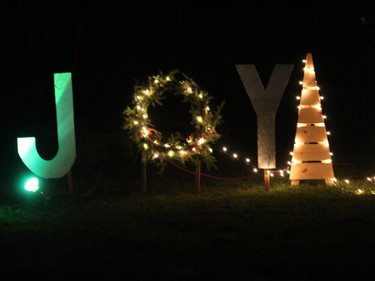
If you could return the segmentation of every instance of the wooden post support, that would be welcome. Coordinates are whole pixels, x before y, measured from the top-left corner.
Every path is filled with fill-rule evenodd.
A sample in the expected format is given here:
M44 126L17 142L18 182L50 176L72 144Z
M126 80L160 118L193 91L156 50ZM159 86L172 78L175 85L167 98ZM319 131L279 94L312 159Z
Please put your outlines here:
M201 171L201 160L199 156L198 155L196 162L195 179L195 188L196 192L200 192L200 187Z
M264 169L264 184L265 190L267 193L270 189L270 174L268 169Z
M141 192L147 192L147 154L144 150L141 155L141 159L142 173L141 188Z
M72 173L71 169L70 169L67 174L67 182L68 192L69 194L73 194L73 184Z
M292 186L296 186L299 185L299 180L291 180L291 184Z
M328 185L333 185L335 183L335 179L333 178L327 178L329 179L325 179L325 183Z

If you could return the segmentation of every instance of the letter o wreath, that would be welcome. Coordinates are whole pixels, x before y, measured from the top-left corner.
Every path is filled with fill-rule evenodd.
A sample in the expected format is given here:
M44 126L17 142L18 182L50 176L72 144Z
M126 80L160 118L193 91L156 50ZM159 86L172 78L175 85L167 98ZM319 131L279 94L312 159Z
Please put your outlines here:
M161 74L148 77L148 81L143 84L134 86L134 94L132 102L132 108L128 107L124 110L123 114L125 121L124 128L129 130L130 137L137 145L142 152L146 152L147 159L163 161L165 159L172 158L184 162L187 160L191 160L193 156L200 156L202 160L208 159L213 160L211 145L217 141L220 137L215 128L219 123L221 118L220 111L220 106L214 113L209 106L209 102L212 98L206 91L202 91L192 79L181 73L175 70L166 75ZM192 115L192 122L195 128L194 132L184 138L177 133L166 138L153 126L152 121L148 115L148 110L149 106L162 105L162 100L167 92L171 92L176 95L178 94L183 96L183 102L190 102L190 111ZM177 73L182 76L181 80L176 78Z

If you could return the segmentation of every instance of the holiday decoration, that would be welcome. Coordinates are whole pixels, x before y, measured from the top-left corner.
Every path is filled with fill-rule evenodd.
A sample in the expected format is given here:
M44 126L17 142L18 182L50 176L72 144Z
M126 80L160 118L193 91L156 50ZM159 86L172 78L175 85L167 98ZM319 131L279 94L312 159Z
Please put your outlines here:
M272 169L276 167L276 161L275 156L276 152L275 139L275 116L281 99L288 82L291 73L294 65L276 65L270 78L266 89L265 89L254 65L236 65L237 70L252 104L257 116L257 124L258 164L258 168L265 169L264 174L266 191L269 189L269 176L268 169Z
M134 86L134 95L132 107L127 107L123 113L125 119L124 128L130 131L130 137L137 145L143 156L142 160L145 164L148 160L156 161L160 164L164 164L166 160L171 159L177 160L182 163L189 161L195 161L196 166L200 171L200 161L204 162L209 169L215 162L211 145L215 143L220 137L215 128L219 123L221 119L220 111L222 107L223 103L215 110L211 109L209 103L212 98L207 92L202 90L193 80L177 70L173 70L166 75L161 74L148 77L148 81L143 84ZM183 102L190 103L191 122L196 130L184 138L179 132L166 137L154 126L148 112L149 106L162 105L162 100L164 99L167 92L183 96Z
M39 182L38 178L34 177L33 177L29 179L25 182L24 188L26 191L35 192L39 190Z
M71 73L54 73L55 99L57 125L58 141L58 151L54 158L50 160L46 160L40 157L36 147L36 141L35 137L23 137L17 139L18 154L26 166L35 174L43 178L58 178L62 177L69 172L75 160L76 156L75 131L74 122L73 95L71 77Z
M311 53L308 53L306 57L302 85L302 89L300 98L300 103L298 113L298 119L291 164L290 179L292 185L298 185L300 180L318 179L324 179L327 184L334 184L334 175L328 139L324 120L325 116L322 114L321 99L319 92L320 88L318 87Z

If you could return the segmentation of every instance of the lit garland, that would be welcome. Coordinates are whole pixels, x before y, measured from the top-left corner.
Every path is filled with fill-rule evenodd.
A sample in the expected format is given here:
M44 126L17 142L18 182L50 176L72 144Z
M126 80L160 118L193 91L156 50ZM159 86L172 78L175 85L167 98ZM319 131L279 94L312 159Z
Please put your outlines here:
M213 97L209 95L206 91L201 90L197 84L190 78L176 70L175 70L166 75L161 74L159 75L149 76L147 82L143 84L134 86L134 98L132 102L133 108L128 107L124 110L123 115L125 120L124 129L129 130L131 139L136 143L140 151L146 153L148 160L157 160L164 164L164 159L171 158L178 160L182 163L192 159L197 155L210 169L216 160L212 154L213 151L211 147L220 137L216 130L216 126L220 123L222 117L220 113L223 103L214 111L210 110L209 102ZM196 130L184 139L179 132L166 138L154 127L148 113L149 106L162 105L162 101L165 97L165 92L171 92L175 95L183 95L183 102L190 103L190 112L192 116L192 123ZM177 75L182 78L178 79Z
M244 158L240 156L237 152L230 152L230 149L226 146L224 146L219 150L223 153L236 160L238 160L244 163L245 165L250 167L252 172L255 174L259 171L257 167L251 164L251 159L247 157ZM289 160L287 163L287 167L283 169L276 169L268 170L267 173L269 173L271 177L279 176L283 178L287 175L285 174L290 174L290 167L291 163ZM351 181L348 179L339 179L335 177L333 180L334 181L334 185L342 185L347 186L345 185L350 185ZM363 189L356 189L354 192L359 195L364 194L365 194L366 191L362 188ZM375 176L371 176L373 177L367 177L366 180L371 183L375 185ZM375 195L375 190L370 190L369 192L373 195Z
M221 152L236 160L238 160L242 162L246 165L250 167L252 172L255 174L258 173L259 169L254 165L251 163L251 159L248 157L243 158L236 152L231 153L227 147L228 146L223 146L221 150ZM282 169L271 169L267 170L267 173L269 173L271 177L275 177L273 176L278 175L281 177L284 177L286 172L286 174L289 174L290 172L289 166L288 168Z

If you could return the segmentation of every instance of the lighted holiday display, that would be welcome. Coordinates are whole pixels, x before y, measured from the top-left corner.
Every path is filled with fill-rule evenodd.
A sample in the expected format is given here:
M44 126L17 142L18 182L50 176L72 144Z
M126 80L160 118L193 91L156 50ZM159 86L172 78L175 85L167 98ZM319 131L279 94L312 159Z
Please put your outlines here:
M326 130L321 104L321 98L319 94L319 88L317 84L315 71L311 53L308 53L305 61L304 74L300 99L300 104L298 108L298 119L291 164L290 179L292 185L298 185L300 180L320 179L324 179L326 183L330 185L334 183L334 175L331 156L327 134L330 134Z
M209 103L212 98L208 93L200 89L198 85L190 78L178 71L172 71L166 75L161 74L148 77L147 82L134 86L134 96L131 107L127 107L123 113L125 118L124 127L129 130L131 139L136 143L145 163L149 160L163 164L170 160L177 160L181 162L192 161L199 172L201 160L209 167L216 161L213 155L213 144L221 137L215 130L221 119L220 111L223 104L212 110ZM317 84L312 57L310 53L306 56L302 89L299 106L297 127L290 169L276 169L275 148L275 117L277 109L292 70L293 65L276 65L265 90L254 65L236 65L239 74L257 115L258 127L258 166L253 165L248 157L243 158L245 164L252 167L249 171L258 172L258 168L265 170L265 174L271 176L278 174L283 177L287 172L292 185L298 185L300 180L315 179L323 179L328 185L339 182L334 176L330 149L324 121L325 117L322 112L320 90ZM36 138L30 137L17 139L18 153L24 163L34 174L44 178L60 178L70 171L76 156L74 125L74 115L71 73L56 73L54 77L55 87L55 98L58 136L58 150L56 156L50 160L42 159L36 150ZM192 123L195 129L190 135L183 136L179 133L165 137L152 123L147 109L151 106L161 105L167 92L182 96L184 102L189 103ZM238 161L241 157L235 152L229 152L227 147L222 147L222 151ZM28 184L27 189L36 189L35 180ZM368 177L368 181L373 181L373 177ZM345 183L350 183L346 178Z
M258 144L258 167L261 169L272 169L276 167L275 125L275 116L281 99L286 87L294 65L276 65L271 75L266 88L265 89L256 69L254 65L236 65L237 70L252 104L257 116Z
M18 154L26 166L35 174L43 178L60 178L67 174L70 170L75 160L76 156L75 131L74 122L73 93L72 88L71 73L55 73L54 76L56 116L57 123L58 143L58 150L54 158L50 160L46 160L40 157L36 147L36 141L35 137L23 137L17 139Z
M189 161L193 161L198 165L200 171L200 161L204 162L210 168L215 161L211 147L220 137L215 128L219 123L221 119L220 111L223 105L223 103L215 110L211 110L209 102L213 97L203 90L190 78L176 70L174 70L165 75L161 74L157 75L149 76L147 82L143 84L134 86L134 92L133 107L127 107L123 113L125 119L124 128L129 130L131 139L137 144L139 149L142 153L144 162L150 160L165 163L164 159L176 159L182 163ZM183 137L179 132L167 137L163 136L161 132L156 129L148 113L149 106L162 105L162 100L168 91L176 95L182 95L184 102L190 103L190 111L195 129L190 135Z
M260 169L264 169L264 178L265 188L268 192L270 185L270 176L269 169L274 169L276 166L276 154L275 131L275 116L282 96L286 87L294 65L276 65L265 89L256 69L254 65L235 65L252 104L257 116L257 124L258 166Z

